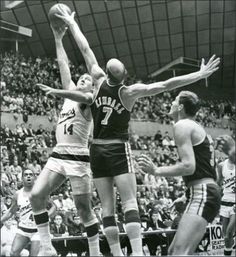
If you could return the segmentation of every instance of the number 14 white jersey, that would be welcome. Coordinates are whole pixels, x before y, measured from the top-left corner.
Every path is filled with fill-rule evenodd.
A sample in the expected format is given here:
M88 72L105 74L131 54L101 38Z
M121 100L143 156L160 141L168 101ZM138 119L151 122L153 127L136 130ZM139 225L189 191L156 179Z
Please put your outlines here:
M87 148L88 146L88 140L92 122L84 117L80 108L80 104L77 102L67 99L65 99L62 109L59 116L57 124L56 133L57 144L63 144L67 145L74 144L72 145L77 144L77 146L83 148Z

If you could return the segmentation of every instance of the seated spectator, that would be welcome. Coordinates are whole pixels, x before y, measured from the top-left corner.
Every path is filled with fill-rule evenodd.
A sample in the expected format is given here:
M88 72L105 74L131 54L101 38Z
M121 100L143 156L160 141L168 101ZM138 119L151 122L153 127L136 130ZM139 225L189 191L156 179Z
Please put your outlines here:
M161 234L151 234L144 238L144 244L146 244L151 255L155 256L156 255L157 247L160 246L161 248L161 255L167 255L167 245L168 241L167 240L167 236L163 233ZM162 228L166 226L163 223L162 218L160 213L161 209L161 206L156 206L155 209L151 215L150 219L147 225L147 227L145 231L153 231L162 229Z
M28 125L27 134L29 137L34 137L35 136L35 132L32 127L32 124L31 123Z
M63 219L61 215L57 214L54 218L53 222L50 226L50 233L55 237L59 237L68 235L68 230L65 224L64 223Z
M75 206L74 199L71 191L69 194L67 190L67 194L65 191L64 195L66 195L66 198L64 200L63 205L64 203L63 209L64 207L65 211L68 211L74 208L75 208Z
M40 123L39 127L36 132L36 135L42 135L44 132L43 125L41 124Z
M10 196L9 196L5 197L5 199L4 204L7 209L9 209L12 203L12 197Z
M54 218L53 222L54 223L50 224L50 233L55 237L69 236L68 235L68 230L66 225L65 224L61 215L57 214ZM68 252L68 248L66 247L65 246L63 241L57 241L53 242L53 244L56 249L59 255L64 257L67 256Z
M89 250L87 240L86 238L78 238L77 240L69 240L67 243L67 248L71 250L69 251L77 254L77 256L82 256L82 255L85 251L86 255L90 254L88 252ZM68 226L68 231L70 236L84 236L86 237L86 234L84 225L82 224L79 216L74 216L73 221L73 225Z
M69 235L74 236L79 236L86 235L85 227L84 226L82 222L81 221L80 216L74 216L73 219L73 224L68 225L68 231Z
M11 175L15 177L17 181L21 181L22 168L21 167L18 163L18 160L14 160L13 165L12 165L9 167L10 171L10 173L13 174Z
M54 204L56 205L57 209L57 211L67 211L66 206L66 202L64 198L62 193L61 193L59 194L58 195L58 199L54 200Z
M32 170L34 173L35 174L37 175L40 174L41 170L41 166L38 164L38 160L36 159L34 159L32 164L30 164L28 165L30 170Z
M12 244L15 237L17 231L17 227L15 223L14 225L13 219L8 219L4 224L1 229L1 240L0 255L2 256L6 256L6 257L10 256Z
M92 199L91 197L92 205L93 209L94 207L98 206L99 202L100 204L100 199L99 198L96 190L95 189L92 193Z

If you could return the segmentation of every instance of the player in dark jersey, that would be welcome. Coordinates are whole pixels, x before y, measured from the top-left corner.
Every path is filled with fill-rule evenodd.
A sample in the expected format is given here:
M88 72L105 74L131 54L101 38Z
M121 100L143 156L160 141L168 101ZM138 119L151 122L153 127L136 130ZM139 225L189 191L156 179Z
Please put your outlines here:
M187 204L185 212L181 219L175 236L169 249L169 255L188 255L193 254L204 234L207 224L212 222L218 213L220 208L220 190L216 182L216 175L213 140L205 131L194 119L196 113L200 106L198 96L192 92L186 91L181 91L173 103L169 114L172 116L175 122L174 127L174 137L181 161L172 166L156 167L150 158L146 156L141 156L138 160L139 165L144 171L157 176L183 176L187 189L186 195L187 199Z
M95 184L101 200L103 211L103 221L104 231L113 255L118 256L123 255L121 251L119 240L118 231L115 220L115 211L114 204L115 200L113 190L115 184L121 196L126 225L126 229L132 248L133 255L138 256L143 255L140 222L136 197L136 181L130 147L128 140L128 125L130 118L130 113L135 102L138 98L157 94L198 81L198 80L209 76L218 69L219 58L212 57L206 65L202 62L200 71L183 76L173 78L163 82L152 83L148 85L140 83L128 86L123 85L126 73L125 65L115 58L109 60L106 66L106 73L100 68L94 55L86 39L80 30L72 15L64 14L57 16L64 20L68 25L82 53L87 65L90 74L93 78L95 90L93 95L74 91L52 89L42 84L41 87L47 94L53 94L91 105L91 109L94 122L93 142L90 148L90 162Z

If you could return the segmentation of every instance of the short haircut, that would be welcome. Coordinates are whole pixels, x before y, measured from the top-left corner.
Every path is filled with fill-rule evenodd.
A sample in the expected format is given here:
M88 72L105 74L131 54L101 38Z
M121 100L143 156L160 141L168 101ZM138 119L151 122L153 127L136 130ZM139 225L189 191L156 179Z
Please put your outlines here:
M35 175L34 171L33 171L29 169L26 169L22 171L22 177L23 177L25 172L28 171L32 172L33 176L35 176Z
M190 116L195 116L198 111L200 108L200 101L198 97L195 93L188 91L181 91L179 94L179 104L183 104L184 108L186 114Z

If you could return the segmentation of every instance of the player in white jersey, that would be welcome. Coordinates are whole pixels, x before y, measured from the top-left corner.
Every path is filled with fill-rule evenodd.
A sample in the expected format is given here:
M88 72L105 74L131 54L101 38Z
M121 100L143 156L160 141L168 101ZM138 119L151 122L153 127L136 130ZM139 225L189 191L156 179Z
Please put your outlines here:
M235 165L235 155L229 155L229 158L222 162L218 166L218 184L222 187L223 195L221 200L221 204L220 215L223 228L224 238L225 244L224 255L232 255L232 247L234 242L233 237L235 233L236 202L235 199L236 188Z
M57 254L51 243L49 231L48 215L45 206L45 202L48 195L65 181L67 176L70 180L73 194L76 206L87 232L90 256L97 256L100 254L99 245L99 238L98 221L92 209L90 197L91 193L91 175L89 159L88 141L92 119L90 108L88 105L82 104L66 99L65 99L58 121L56 131L57 144L54 149L43 170L39 176L31 192L31 202L37 227L39 232L42 249L39 256L56 256ZM69 67L69 62L63 46L62 40L66 30L62 28L56 31L52 28L55 39L56 50L63 89L73 90L77 90L84 93L93 91L93 84L92 77L88 74L83 74L79 79L76 86L72 80Z
M32 208L29 199L30 192L34 184L35 178L35 174L30 170L25 170L22 174L23 188L17 191L13 198L11 206L1 218L1 223L2 223L9 219L19 210L20 215L19 218L18 229L11 248L11 256L20 256L21 251L26 247L29 242L31 242L30 252L30 256L37 256L39 249L40 244L39 243L39 235L37 231L37 227L34 220L33 215ZM52 205L49 211L50 217L56 209L54 205Z

